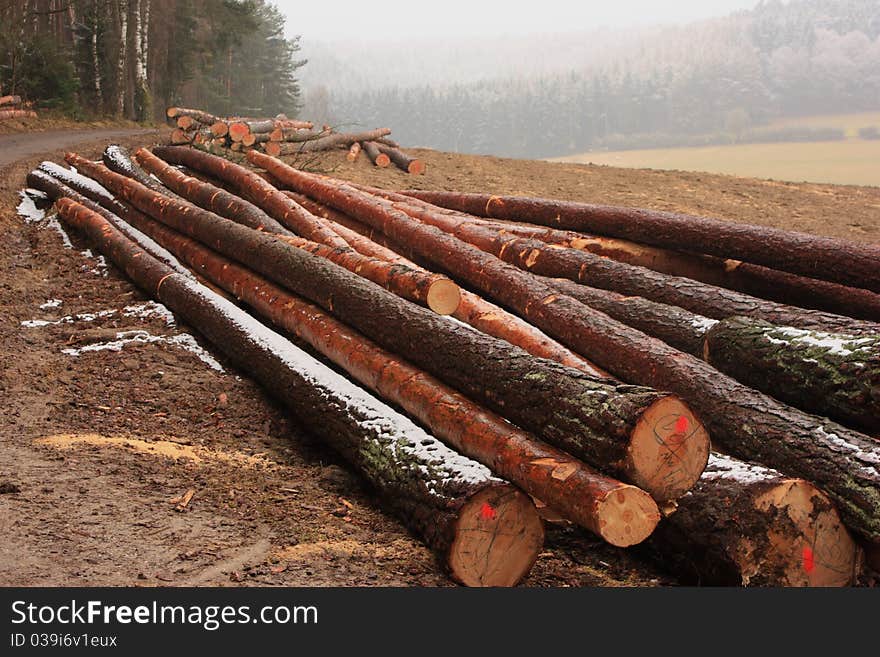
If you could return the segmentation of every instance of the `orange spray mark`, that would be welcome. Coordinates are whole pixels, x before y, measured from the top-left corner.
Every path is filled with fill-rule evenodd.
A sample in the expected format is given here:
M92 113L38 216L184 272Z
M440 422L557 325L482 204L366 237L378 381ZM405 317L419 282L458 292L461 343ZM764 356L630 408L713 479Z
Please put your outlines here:
M490 520L495 518L497 514L496 510L489 504L484 502L481 508L480 513L480 517L483 519Z
M803 549L803 568L808 574L812 573L815 567L814 554L812 548L806 545Z

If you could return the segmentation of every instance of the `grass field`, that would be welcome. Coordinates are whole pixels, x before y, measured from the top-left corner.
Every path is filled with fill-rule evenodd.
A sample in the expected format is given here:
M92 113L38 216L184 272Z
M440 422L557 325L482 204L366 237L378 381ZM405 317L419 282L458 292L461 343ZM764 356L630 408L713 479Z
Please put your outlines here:
M771 123L766 127L775 128L798 127L823 128L838 128L844 130L848 138L856 137L860 128L871 126L880 127L880 111L833 115L817 115L801 117L780 119Z
M797 182L819 182L840 184L880 186L880 140L845 139L841 141L789 143L751 144L701 147L635 150L608 152L591 152L555 159L553 161L600 164L621 167L710 172Z

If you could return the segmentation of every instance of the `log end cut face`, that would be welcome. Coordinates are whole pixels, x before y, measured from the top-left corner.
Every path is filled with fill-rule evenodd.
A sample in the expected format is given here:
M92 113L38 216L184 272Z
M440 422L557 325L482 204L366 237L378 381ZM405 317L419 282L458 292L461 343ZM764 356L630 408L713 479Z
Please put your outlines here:
M445 278L441 278L431 283L426 299L428 307L438 314L447 315L454 313L458 307L461 299L460 288L454 281Z
M531 569L543 545L544 534L542 522L532 500L527 495L507 484L485 489L471 497L460 509L448 561L451 573L456 580L467 586L495 587L516 585Z
M598 505L598 534L607 542L618 547L628 547L643 542L654 531L660 519L660 513L657 505L649 494L637 487L628 485L623 485L608 494Z
M829 499L811 483L798 479L790 479L773 487L755 499L755 508L764 511L775 507L777 511L767 529L766 536L744 538L739 549L744 583L772 581L775 585L796 586L840 587L852 584L861 568L863 559L862 551L844 526L835 508Z
M699 479L708 461L710 446L708 433L690 408L679 397L667 396L655 402L642 414L633 431L626 467L632 483L647 491L655 500L662 502L674 500L690 490Z

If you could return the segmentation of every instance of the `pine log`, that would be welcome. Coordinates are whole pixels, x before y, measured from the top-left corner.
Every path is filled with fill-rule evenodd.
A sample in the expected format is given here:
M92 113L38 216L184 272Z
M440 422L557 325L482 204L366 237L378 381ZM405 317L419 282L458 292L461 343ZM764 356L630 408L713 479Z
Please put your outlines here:
M379 146L377 143L370 141L363 141L362 146L363 150L374 165L381 168L385 168L390 165L391 161L388 155L380 151Z
M229 133L229 123L223 119L219 119L211 124L210 130L212 134L215 138L221 138L226 137Z
M22 105L22 98L18 95L7 95L5 96L0 96L0 108L12 108Z
M871 434L880 434L880 333L864 337L808 331L735 317L717 323L707 331L705 339L705 359L720 370L787 403L822 414Z
M270 141L285 142L301 142L315 139L326 136L332 133L329 129L316 132L310 129L296 128L287 128L277 127L269 133Z
M730 586L846 586L854 583L861 569L862 551L847 531L829 498L809 482L786 477L773 470L714 453L701 479L687 496L680 499L676 510L662 521L649 543L656 556L689 583Z
M154 155L171 164L183 165L193 170L202 172L230 186L241 196L255 205L298 235L317 243L343 248L348 247L347 243L311 214L252 171L225 159L193 149L166 147L157 147L152 150Z
M352 144L345 158L350 162L355 162L357 159L361 151L361 147L359 142L354 142L356 143Z
M387 127L359 133L333 133L326 136L300 143L296 147L296 153L323 151L342 147L346 148L350 147L352 143L357 142L371 141L388 135L391 131Z
M259 144L263 144L270 141L269 133L252 133L254 132L244 135L241 141L242 145L248 147L252 147Z
M232 122L229 127L229 135L235 141L240 141L243 136L250 133L268 133L274 130L279 122L274 119L263 119L261 120L244 120Z
M667 248L705 253L723 258L733 258L800 275L880 292L880 246L704 217L660 211L521 197L411 190L406 193L434 204L480 216L514 220L527 220L531 223L621 238Z
M276 157L282 155L282 144L276 141L269 140L271 141L265 143L263 148L265 152Z
M168 188L188 201L200 207L224 217L230 218L246 226L276 234L292 236L293 233L253 204L223 189L189 176L169 165L145 148L140 148L134 156L138 164L161 180ZM133 178L144 184L139 178L128 176ZM126 176L125 171L116 171ZM162 192L161 188L153 190Z
M141 184L157 192L164 193L171 193L168 188L133 161L127 149L117 144L111 144L106 147L102 154L102 161L110 170L138 181Z
M0 109L0 120L22 119L29 118L37 118L37 113L31 110L7 109Z
M87 234L90 240L141 288L183 318L240 367L285 403L305 426L339 452L380 494L387 505L433 549L440 554L455 579L471 586L507 586L516 584L530 569L542 547L543 535L540 520L528 497L492 476L488 469L451 450L404 417L313 358L230 303L160 263L94 213L66 198L57 202L63 220Z
M722 374L708 364L559 293L528 274L437 229L418 222L405 213L351 187L293 169L274 159L251 153L250 157L289 187L348 214L412 248L419 255L443 268L462 281L511 307L559 341L624 380L675 391L699 411L714 439L736 457L763 463L821 486L837 505L846 524L868 541L880 543L880 446L869 437L826 420L789 407Z
M190 211L132 181L92 165L88 161L69 154L68 160L123 198L148 215L204 243L318 305L390 351L408 356L413 364L558 447L604 471L615 473L663 501L682 495L699 476L708 455L708 437L688 407L675 397L652 390L589 377L581 372L532 355L505 342L450 322L430 311L410 303L332 263L262 233L212 215Z
M299 338L343 369L359 383L386 400L401 407L452 448L476 460L561 512L568 519L590 530L612 544L623 547L639 543L651 533L659 520L659 512L651 497L639 489L602 476L563 452L547 446L418 369L367 339L320 309L194 241L154 222L156 230L150 234L179 258L248 305L260 315Z
M441 229L524 270L543 276L568 279L595 287L680 307L714 319L722 319L734 316L746 316L781 325L834 332L870 335L880 330L880 324L865 322L840 315L788 306L684 278L670 276L642 267L634 266L575 249L561 248L536 240L503 233L489 225L470 220L466 216L434 212L420 205L396 203L395 207L415 218Z
M196 121L204 126L210 126L221 119L214 115L201 110L195 109L176 107L169 107L166 111L166 116L169 118L189 117Z
M426 169L424 164L421 160L410 157L402 151L400 149L377 142L374 142L379 150L387 156L397 167L406 172L415 175L424 174Z
M177 128L172 131L170 139L170 144L175 145L190 144L193 140L195 133L191 131L185 131L179 128Z

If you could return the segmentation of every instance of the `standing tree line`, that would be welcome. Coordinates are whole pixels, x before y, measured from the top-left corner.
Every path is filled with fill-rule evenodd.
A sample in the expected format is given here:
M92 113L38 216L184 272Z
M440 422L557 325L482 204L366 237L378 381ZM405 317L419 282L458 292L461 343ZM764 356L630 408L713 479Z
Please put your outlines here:
M289 39L284 36L285 18L275 6L262 0L0 0L0 93L19 94L41 106L55 108L78 117L114 116L138 121L163 119L165 106L176 104L197 106L218 114L296 115L300 92L295 72L306 62L298 59L299 37Z

